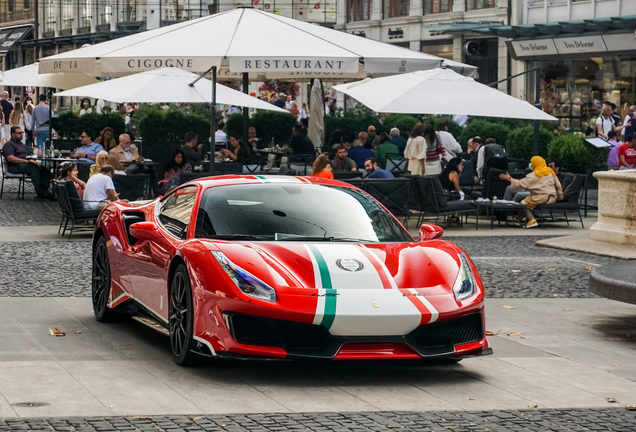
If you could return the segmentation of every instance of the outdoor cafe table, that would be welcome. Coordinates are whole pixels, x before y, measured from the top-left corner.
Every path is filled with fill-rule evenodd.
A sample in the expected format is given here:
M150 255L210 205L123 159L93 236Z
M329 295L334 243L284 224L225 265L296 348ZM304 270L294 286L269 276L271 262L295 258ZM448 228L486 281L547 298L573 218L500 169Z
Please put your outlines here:
M476 222L476 231L479 227L479 216L481 208L485 209L487 218L490 217L491 229L494 229L494 212L499 211L503 212L507 214L514 213L518 213L523 207L519 203L511 202L492 201L477 201L473 202L477 205Z
M157 184L158 180L156 178L156 164L158 163L150 159L146 159L142 162L134 161L120 161L123 166L126 167L132 164L145 168L141 173L146 174L146 169L149 178L148 181L148 185L147 196L150 197L152 196L154 191L153 187Z
M54 196L56 195L57 190L54 186L57 174L57 171L60 165L66 162L71 162L75 163L79 160L76 159L63 157L42 157L30 155L26 159L37 160L44 163L46 168L50 169L51 175L51 189Z

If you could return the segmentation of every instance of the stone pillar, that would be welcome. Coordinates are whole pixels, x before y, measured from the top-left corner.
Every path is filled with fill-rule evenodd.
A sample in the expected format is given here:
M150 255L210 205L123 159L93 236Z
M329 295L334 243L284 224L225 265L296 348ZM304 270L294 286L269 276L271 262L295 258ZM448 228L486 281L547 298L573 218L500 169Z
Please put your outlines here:
M594 176L599 180L598 201L598 221L589 229L589 239L623 245L636 246L636 170L624 170L622 171L595 172Z

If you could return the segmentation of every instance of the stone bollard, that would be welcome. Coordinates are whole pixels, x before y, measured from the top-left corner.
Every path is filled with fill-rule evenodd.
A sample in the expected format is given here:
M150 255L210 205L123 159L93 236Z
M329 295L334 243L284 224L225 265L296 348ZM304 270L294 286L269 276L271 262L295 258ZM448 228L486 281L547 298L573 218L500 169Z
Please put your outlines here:
M600 171L593 174L599 180L598 197L598 220L589 230L589 240L600 241L631 246L636 246L636 169L631 170L609 171Z

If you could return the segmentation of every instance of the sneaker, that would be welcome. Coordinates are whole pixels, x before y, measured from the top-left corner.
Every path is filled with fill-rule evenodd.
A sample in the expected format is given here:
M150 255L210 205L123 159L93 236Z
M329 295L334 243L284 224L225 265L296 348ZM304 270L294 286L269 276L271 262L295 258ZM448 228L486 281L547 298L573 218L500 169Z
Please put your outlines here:
M510 219L505 222L507 226L515 227L519 227L521 226L521 222L515 219Z
M539 226L536 220L531 220L526 224L526 228L532 228L537 227Z

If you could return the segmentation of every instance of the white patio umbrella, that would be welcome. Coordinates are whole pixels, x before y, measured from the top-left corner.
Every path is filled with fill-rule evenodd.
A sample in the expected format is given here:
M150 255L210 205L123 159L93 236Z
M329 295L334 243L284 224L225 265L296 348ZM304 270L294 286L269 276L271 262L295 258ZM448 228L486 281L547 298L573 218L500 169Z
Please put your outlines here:
M0 72L0 85L5 86L21 86L48 87L64 89L69 89L90 84L97 82L96 78L82 73L75 73L71 74L67 73L39 73L39 65L37 62L33 64L13 69L4 72Z
M218 69L226 58L231 72L266 74L270 72L330 74L334 81L349 73L356 74L362 59L367 73L401 73L438 67L442 65L442 58L380 42L251 8L239 8L228 11L120 38L40 59L40 72L81 72L102 76L133 73L165 67L177 67L194 72L205 72L215 65Z
M372 79L368 78L359 82L334 86L335 89L348 95L377 112L384 113L447 114L463 114L467 115L555 121L557 119L526 102L503 93L498 90L477 82L472 78L463 76L449 69L434 69L426 71L420 71L394 76Z
M308 136L315 147L322 147L324 143L324 108L325 110L324 101L324 92L319 80L315 79L312 85L310 107L310 113L308 129Z
M196 74L176 68L163 68L145 72L101 82L57 93L56 96L70 96L99 98L110 101L120 103L132 102L137 103L211 103L212 87L212 81L205 79L200 79L192 86L188 85L198 78ZM217 84L216 89L216 103L223 104L281 112L288 111L223 85Z

